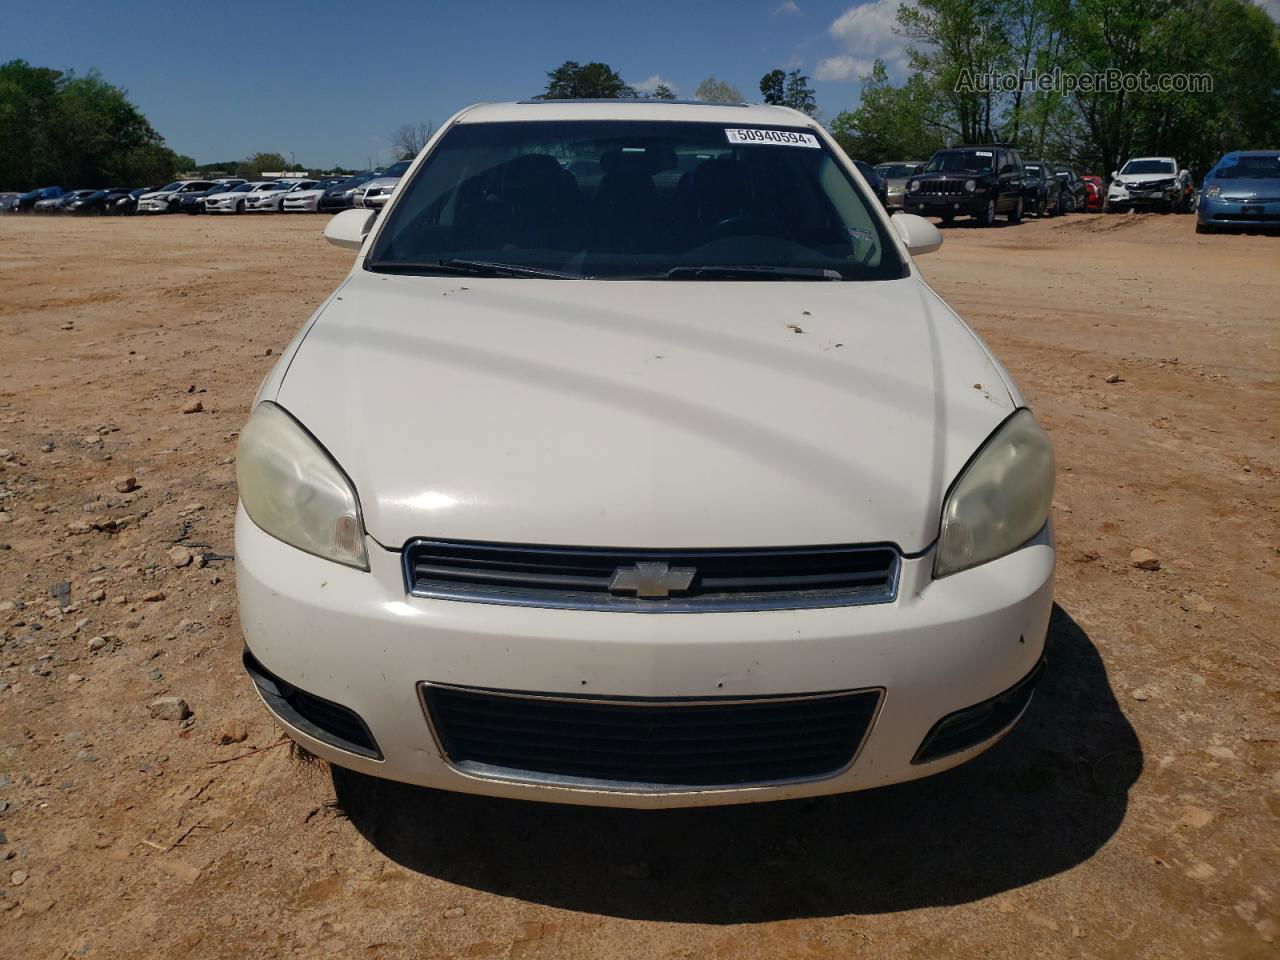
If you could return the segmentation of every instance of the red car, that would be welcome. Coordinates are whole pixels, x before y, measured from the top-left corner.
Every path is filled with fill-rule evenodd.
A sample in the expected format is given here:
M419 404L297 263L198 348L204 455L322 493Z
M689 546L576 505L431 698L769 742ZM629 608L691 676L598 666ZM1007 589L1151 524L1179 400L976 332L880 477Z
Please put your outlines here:
M1086 212L1102 212L1103 204L1105 193L1105 185L1100 177L1093 175L1082 175L1081 178L1085 183L1087 191L1084 208Z

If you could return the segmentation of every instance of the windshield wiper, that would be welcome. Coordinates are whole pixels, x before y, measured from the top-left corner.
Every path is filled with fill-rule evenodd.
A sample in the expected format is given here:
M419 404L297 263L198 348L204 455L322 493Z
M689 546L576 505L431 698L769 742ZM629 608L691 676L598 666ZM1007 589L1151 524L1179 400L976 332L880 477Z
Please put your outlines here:
M828 281L841 281L844 277L837 271L830 269L803 267L789 267L750 265L706 265L702 266L681 266L670 269L663 275L668 279L681 279L694 280L740 278L759 279L790 279Z
M371 261L368 268L375 272L404 273L436 273L488 277L532 278L573 280L585 278L581 275L513 264L453 258L448 260L428 261Z

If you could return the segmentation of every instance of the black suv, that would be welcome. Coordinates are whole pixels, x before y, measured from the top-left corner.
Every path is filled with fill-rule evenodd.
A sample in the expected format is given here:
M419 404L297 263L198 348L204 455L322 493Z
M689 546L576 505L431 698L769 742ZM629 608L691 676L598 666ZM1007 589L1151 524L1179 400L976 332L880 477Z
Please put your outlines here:
M1003 144L952 147L937 151L924 167L922 173L908 181L903 209L909 213L940 217L945 224L957 216L973 216L985 226L991 226L998 215L1005 215L1012 224L1021 221L1023 212L1023 163L1017 150Z
M1024 166L1024 182L1023 186L1024 212L1040 217L1060 215L1065 212L1063 189L1055 167L1043 160L1026 162Z

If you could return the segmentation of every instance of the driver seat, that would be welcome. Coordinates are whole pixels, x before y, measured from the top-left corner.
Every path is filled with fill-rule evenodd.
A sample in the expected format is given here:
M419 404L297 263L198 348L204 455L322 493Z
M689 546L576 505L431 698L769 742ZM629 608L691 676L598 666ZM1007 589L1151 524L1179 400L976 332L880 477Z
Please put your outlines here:
M706 160L693 170L689 185L691 208L696 228L709 231L725 220L749 215L753 194L750 173L745 164L733 158L722 157Z

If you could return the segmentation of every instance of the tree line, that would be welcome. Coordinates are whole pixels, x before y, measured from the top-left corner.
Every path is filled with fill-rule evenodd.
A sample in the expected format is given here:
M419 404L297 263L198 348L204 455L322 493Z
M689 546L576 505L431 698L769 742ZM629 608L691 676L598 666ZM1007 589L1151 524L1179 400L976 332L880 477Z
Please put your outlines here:
M926 159L937 148L958 143L1012 142L1027 156L1058 158L1106 176L1132 155L1169 155L1200 176L1228 149L1280 149L1280 29L1261 8L1246 0L917 0L898 9L896 32L906 40L911 73L902 83L893 83L880 60L862 82L860 105L835 117L830 129L846 151L868 161ZM1004 87L972 81L990 76L1045 76L1055 70L1068 79L1113 73L1122 77L1208 76L1212 91L1071 87L1066 83Z
M22 59L0 64L0 189L28 189L53 184L75 187L159 183L194 161L173 152L121 89L108 83L95 69L83 74L33 66Z

